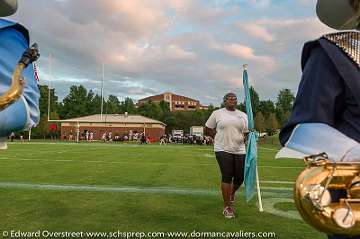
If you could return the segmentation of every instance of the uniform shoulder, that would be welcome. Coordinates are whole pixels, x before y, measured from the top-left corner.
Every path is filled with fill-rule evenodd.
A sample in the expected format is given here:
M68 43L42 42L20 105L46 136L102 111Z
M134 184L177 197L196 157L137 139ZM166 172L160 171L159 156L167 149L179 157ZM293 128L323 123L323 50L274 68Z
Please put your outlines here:
M12 28L20 32L24 36L28 43L29 43L29 33L27 29L25 27L18 23L10 20L1 18L0 21L0 30L3 29L8 28Z
M219 108L221 109L217 109L212 112L212 114L218 114L223 112L225 108Z
M238 110L235 111L240 115L244 117L247 117L247 114L245 112Z

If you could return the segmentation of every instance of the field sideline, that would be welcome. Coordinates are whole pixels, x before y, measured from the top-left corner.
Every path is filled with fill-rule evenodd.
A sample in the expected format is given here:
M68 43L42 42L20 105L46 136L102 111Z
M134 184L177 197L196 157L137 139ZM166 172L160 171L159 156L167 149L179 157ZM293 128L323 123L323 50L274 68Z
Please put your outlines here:
M245 202L241 191L238 195L236 205L237 218L233 220L225 220L221 214L222 204L219 188L219 174L217 165L211 146L170 145L162 146L156 144L146 145L108 143L54 143L42 142L22 143L9 143L9 149L0 153L0 206L1 216L0 231L20 230L25 231L47 230L52 231L102 231L106 232L117 231L182 231L186 232L199 231L233 231L276 232L276 238L327 238L324 234L316 232L301 220L293 204L292 195L293 182L303 167L302 160L275 160L274 156L279 148L269 145L259 145L259 172L265 213L258 213L255 198L249 203Z

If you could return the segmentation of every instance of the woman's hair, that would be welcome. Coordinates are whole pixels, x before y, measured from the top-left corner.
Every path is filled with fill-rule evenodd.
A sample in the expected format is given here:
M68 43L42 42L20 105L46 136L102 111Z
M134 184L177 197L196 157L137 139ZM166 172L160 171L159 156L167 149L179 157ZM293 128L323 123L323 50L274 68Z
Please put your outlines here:
M349 0L350 3L356 12L358 12L360 9L360 0Z
M236 94L231 92L229 93L227 93L223 98L224 103L228 98L229 97L236 97Z

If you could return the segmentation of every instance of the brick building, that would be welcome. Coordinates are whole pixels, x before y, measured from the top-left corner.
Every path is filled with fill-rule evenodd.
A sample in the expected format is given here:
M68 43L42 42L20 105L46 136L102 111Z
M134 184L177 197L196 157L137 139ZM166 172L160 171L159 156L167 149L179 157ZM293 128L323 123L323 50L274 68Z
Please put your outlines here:
M188 97L174 94L170 92L165 92L165 93L157 95L151 96L141 99L138 101L137 106L139 106L147 102L151 101L155 103L159 103L162 101L168 102L169 103L170 111L186 111L204 109L208 109L208 106L202 105L201 105L199 101Z
M129 115L127 113L123 114L102 114L104 115L97 114L78 118L63 120L61 122L61 139L63 139L71 134L75 135L79 129L80 135L84 134L88 131L93 133L94 140L100 140L103 134L111 132L113 137L125 135L130 133L130 131L135 132L141 133L145 132L150 138L158 141L161 136L165 134L165 129L166 125L162 122L142 116L138 115Z

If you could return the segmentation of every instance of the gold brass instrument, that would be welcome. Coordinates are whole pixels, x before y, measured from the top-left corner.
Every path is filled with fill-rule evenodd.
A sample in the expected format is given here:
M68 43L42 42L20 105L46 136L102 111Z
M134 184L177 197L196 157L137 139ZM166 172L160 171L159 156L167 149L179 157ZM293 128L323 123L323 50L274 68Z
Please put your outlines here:
M303 219L309 224L318 230L329 234L360 235L360 162L333 162L329 161L326 154L320 154L304 158L307 168L298 176L294 190L294 194L295 204ZM345 197L338 200L333 199L331 193L334 189L344 192Z
M25 51L17 65L13 73L12 78L12 82L10 88L6 93L1 96L0 97L0 111L4 110L6 108L13 103L18 100L21 95L23 90L24 80L22 76L22 73L25 68L30 64L38 59L40 55L39 54L38 47L36 43L29 48Z

